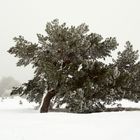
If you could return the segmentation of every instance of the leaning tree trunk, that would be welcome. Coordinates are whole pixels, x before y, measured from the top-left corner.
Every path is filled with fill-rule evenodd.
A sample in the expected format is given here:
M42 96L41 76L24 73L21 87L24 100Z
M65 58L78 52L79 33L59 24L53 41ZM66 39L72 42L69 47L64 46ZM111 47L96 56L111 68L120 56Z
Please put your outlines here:
M52 90L48 92L44 98L40 111L40 113L44 113L48 112L50 104L51 99L56 95L56 92L53 90Z

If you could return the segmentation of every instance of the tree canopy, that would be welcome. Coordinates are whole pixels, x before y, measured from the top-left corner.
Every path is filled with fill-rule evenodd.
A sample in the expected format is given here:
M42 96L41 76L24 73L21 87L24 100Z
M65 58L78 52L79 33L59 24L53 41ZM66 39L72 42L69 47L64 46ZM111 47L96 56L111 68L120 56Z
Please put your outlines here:
M112 57L112 51L115 51L119 45L114 37L104 38L98 34L89 32L89 28L86 24L82 24L76 27L74 26L68 27L66 23L60 24L58 19L52 20L54 21L46 23L46 35L37 34L38 39L38 43L33 43L29 41L25 40L23 36L16 37L14 38L15 46L10 48L8 52L18 58L17 66L26 66L32 63L32 67L35 69L34 74L34 78L25 83L20 87L14 88L11 94L25 95L29 101L33 101L41 103L43 100L43 104L40 112L47 112L49 107L50 103L57 108L60 108L63 104L70 112L83 113L87 113L97 111L105 111L105 104L111 104L117 100L120 100L124 98L134 101L139 101L140 97L140 63L138 60L138 51L134 51L132 45L127 41L124 51L118 53L118 57L108 64L105 61L107 57ZM43 97L45 93L46 95L44 101Z

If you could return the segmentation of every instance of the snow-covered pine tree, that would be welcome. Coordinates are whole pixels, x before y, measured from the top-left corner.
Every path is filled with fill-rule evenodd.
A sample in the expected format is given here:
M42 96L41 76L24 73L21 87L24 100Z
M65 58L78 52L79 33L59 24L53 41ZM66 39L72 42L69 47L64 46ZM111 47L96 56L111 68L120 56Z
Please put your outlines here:
M115 85L117 88L118 89L116 93L117 97L117 98L122 99L124 98L127 99L137 102L140 98L140 62L138 60L139 54L138 56L138 51L133 50L133 47L129 41L127 42L126 43L125 50L121 52L118 53L118 57L114 64L115 65L116 65L120 74L119 75L116 79L116 83Z
M82 113L87 113L97 111L104 111L105 109L104 105L109 104L125 96L120 96L121 86L124 81L119 79L123 79L126 74L124 71L124 76L121 72L120 65L119 61L122 61L120 55L117 60L111 64L107 65L101 60L111 56L111 52L117 48L118 44L115 38L110 37L105 39L100 35L95 33L90 33L87 24L82 24L76 27L75 26L67 27L66 23L60 24L57 19L47 23L45 31L46 31L46 35L37 34L38 39L38 43L33 43L26 40L21 36L14 38L16 43L14 47L10 48L8 52L15 55L19 60L16 66L26 66L32 64L33 68L35 69L34 74L34 78L18 88L14 88L11 94L25 95L30 101L43 102L40 112L48 112L50 102L53 98L53 103L58 109L61 105L66 104L66 108L71 112ZM42 101L44 93L46 95ZM137 63L136 68L140 65ZM137 86L139 83L137 81Z

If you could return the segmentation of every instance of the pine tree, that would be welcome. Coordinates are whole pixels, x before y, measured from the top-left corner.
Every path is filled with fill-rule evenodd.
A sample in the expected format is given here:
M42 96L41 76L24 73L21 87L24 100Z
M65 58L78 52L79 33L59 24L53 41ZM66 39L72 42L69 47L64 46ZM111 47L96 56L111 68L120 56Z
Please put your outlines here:
M15 46L9 49L8 53L16 55L14 56L20 58L16 66L26 66L32 64L33 68L35 69L34 74L34 78L25 83L20 87L14 88L11 94L25 95L29 101L33 101L41 103L43 101L40 112L48 112L51 101L58 109L61 105L66 104L66 108L71 112L82 113L86 113L105 110L105 104L109 104L113 102L126 96L120 96L120 91L122 91L122 84L125 83L125 77L127 80L127 72L121 67L128 63L125 60L125 53L131 45L128 43L125 51L119 54L117 60L111 64L106 64L101 60L107 57L111 57L111 52L117 48L118 44L115 38L110 37L105 39L100 35L95 33L90 33L87 24L82 24L76 27L75 26L67 27L66 23L60 24L57 19L47 23L45 31L46 31L46 36L37 33L38 43L33 43L26 40L21 36L14 38ZM137 69L140 63L134 64L134 61L129 67L135 67L135 74L132 76L138 79L138 73ZM132 58L137 59L137 52L132 53ZM130 83L134 82L136 84L135 87L139 85L139 81L137 82L129 79ZM128 87L130 85L124 84ZM45 95L44 100L43 99L44 94Z
M116 81L116 85L119 90L117 92L117 96L121 99L123 98L131 100L137 102L139 100L140 96L140 79L139 81L140 77L140 62L138 60L138 51L134 51L133 48L133 47L130 42L126 42L125 50L123 52L119 52L118 55L118 57L115 63L115 64L117 67L120 74L117 78Z

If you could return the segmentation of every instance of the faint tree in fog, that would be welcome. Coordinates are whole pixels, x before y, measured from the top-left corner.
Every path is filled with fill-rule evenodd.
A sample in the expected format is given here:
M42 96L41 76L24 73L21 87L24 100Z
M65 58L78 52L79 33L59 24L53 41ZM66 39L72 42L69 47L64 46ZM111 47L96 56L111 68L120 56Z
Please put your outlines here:
M20 83L12 77L8 76L10 77L3 77L0 81L0 95L1 97L5 97L9 96L11 91L13 87L21 85L20 84Z

